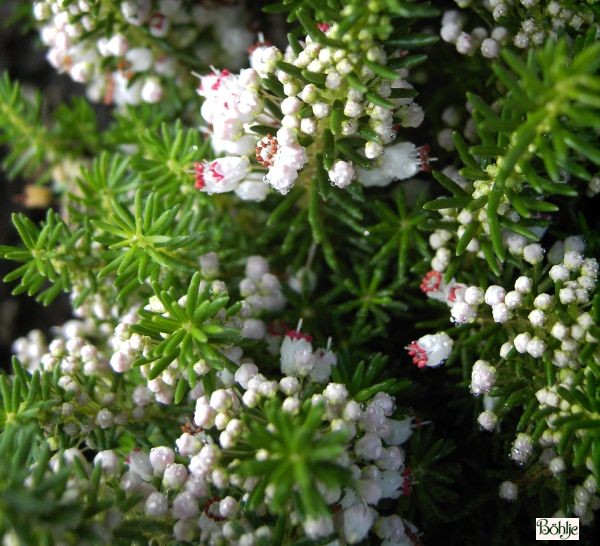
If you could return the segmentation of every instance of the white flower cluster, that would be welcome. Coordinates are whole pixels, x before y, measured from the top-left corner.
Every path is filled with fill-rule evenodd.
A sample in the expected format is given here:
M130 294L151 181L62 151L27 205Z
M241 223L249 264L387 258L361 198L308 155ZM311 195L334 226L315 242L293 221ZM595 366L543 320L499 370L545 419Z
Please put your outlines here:
M189 69L182 65L170 51L188 49L199 59L214 63L216 59L234 66L242 65L245 50L253 36L244 28L245 15L241 8L216 3L210 6L198 5L183 10L185 0L132 0L102 3L98 10L98 2L87 0L66 3L61 0L42 0L34 4L34 16L40 23L40 35L43 43L49 47L47 58L51 65L61 72L66 72L74 81L86 84L89 99L117 105L159 102L163 96L166 83L188 75ZM197 46L198 37L212 29L216 40L209 46ZM98 35L106 18L114 19L111 35Z
M510 0L485 0L480 4L488 11L496 22L502 22L517 18L521 21L519 30L513 34L505 27L500 25L494 27L490 35L485 27L476 27L470 33L463 30L467 20L465 14L456 10L446 11L443 16L440 34L444 41L455 44L458 52L465 55L473 55L479 50L484 57L494 58L499 56L501 46L510 42L519 48L524 49L541 45L547 40L556 38L561 30L570 28L579 32L582 27L592 25L595 19L594 11L584 2L571 2L568 8L555 0L521 0L517 2ZM458 7L465 8L473 4L472 0L455 0ZM551 23L548 27L547 20Z
M409 142L386 148L396 137L397 127L418 127L423 119L423 110L410 98L394 98L394 91L411 92L412 86L406 81L407 69L392 70L386 67L388 61L386 53L367 27L360 30L359 50L350 52L343 47L323 46L307 36L297 52L290 47L284 52L265 42L258 43L250 54L250 67L235 75L223 69L201 77L198 92L205 100L201 112L210 129L211 140L216 153L231 156L196 165L196 187L210 193L234 191L244 200L264 200L269 185L284 195L290 190L309 161L315 161L316 147L310 144L320 140L325 130L329 130L333 109L337 107L340 120L340 137L357 137L362 127L372 134L358 151L367 160L376 161L374 172L355 168L350 160L338 159L327 169L331 184L342 188L348 186L356 176L365 185L387 185L394 179L412 177L419 169L427 167L426 148L418 149ZM322 24L320 29L329 40L353 41L355 30L339 37L338 25ZM376 75L374 65L396 75L392 80ZM267 80L282 91L283 97L278 97L264 86ZM266 136L253 131L252 126L270 129ZM353 77L360 85L350 85Z
M54 427L58 422L68 436L76 437L82 434L88 434L97 428L106 429L116 425L125 425L132 419L142 418L144 412L143 407L150 403L150 392L144 393L145 388L136 388L131 400L112 392L113 371L110 366L108 357L102 347L107 343L107 337L90 323L77 320L70 320L56 330L56 336L47 344L42 333L34 329L26 338L19 338L13 347L21 363L31 371L56 371L56 385L67 393L71 400L58 405L55 411L47 414L46 419L49 427ZM85 383L86 377L97 376L94 392L90 393ZM30 358L35 353L35 359Z
M434 256L431 261L433 271L442 273L447 269L454 254L457 242L469 227L476 223L475 234L465 248L465 253L473 254L483 261L485 257L479 239L489 239L490 230L488 221L486 205L476 211L472 211L467 208L459 209L454 208L437 210L443 222L458 224L456 231L450 231L446 229L437 229L432 232L429 238L429 245L435 252ZM504 244L512 256L521 258L530 264L535 265L543 260L543 254L541 246L528 240L524 236L508 230L503 230L502 235ZM486 170L492 178L473 182L468 181L452 168L444 168L443 173L470 194L474 200L490 194L493 184L493 178L497 171L497 165L489 165ZM497 212L501 218L513 223L519 223L521 217L513 208L507 196L502 196ZM541 238L546 231L545 227L532 226L527 229L534 235ZM430 292L430 296L440 300L440 293L436 294L438 287L428 291L422 284L423 291ZM519 187L519 181L513 181L515 188Z
M512 361L529 362L533 358L540 366L547 365L560 368L555 374L556 380L548 385L546 375L538 382L535 370L531 382L538 387L535 396L539 410L543 411L546 428L539 438L538 445L544 449L538 460L556 477L566 470L566 460L558 455L555 449L565 433L557 423L556 418L594 418L583 407L572 403L572 398L562 393L581 389L585 393L585 382L594 380L589 373L576 374L581 368L586 369L586 361L582 360L583 352L599 341L592 332L596 324L587 308L596 292L599 267L597 259L584 257L584 243L581 237L573 236L556 243L546 255L545 275L536 283L529 275L516 278L512 291L495 284L485 288L460 284L454 281L445 284L439 272L432 271L423 279L422 288L429 295L448 303L453 320L460 324L478 321L505 323L511 327L509 339L500 347L498 364L494 365L480 359L472 366L471 391L476 395L488 395L496 385L501 386L497 370L509 366ZM594 477L590 476L584 485L576 487L574 513L588 523L592 521L593 512L600 507L600 499L594 495L596 486ZM534 453L535 441L529 433L521 432L515 438L509 456L520 465L527 463ZM489 397L484 399L485 409L477 420L484 430L494 430L498 422L498 412ZM523 250L523 257L533 265L542 262L543 254L540 245L528 245ZM513 499L510 486L502 484L500 496L507 499ZM600 360L598 354L588 354L597 364ZM588 432L584 429L578 431L578 437L584 437Z
M194 424L200 428L184 432L176 441L180 462L175 462L175 452L167 446L153 448L148 456L140 451L131 453L129 471L121 482L128 491L143 493L146 516L161 518L170 516L175 520L173 531L176 540L215 544L250 545L270 543L271 531L267 526L254 527L241 510L258 482L258 477L243 477L236 472L236 462L227 452L243 441L246 427L240 418L245 407L255 408L259 400L283 396L282 410L297 414L303 401L303 379L287 374L279 382L266 379L254 364L246 363L240 366L231 384L222 386L209 395L202 394L197 398ZM361 542L372 530L384 546L398 546L412 543L404 532L408 524L396 516L383 516L376 511L380 500L398 497L408 492L410 478L404 467L404 452L400 446L411 436L411 419L397 420L391 417L394 411L394 400L388 395L380 392L368 403L363 405L351 399L344 385L329 382L321 391L312 395L312 402L325 404L324 425L329 430L347 430L349 446L336 463L352 472L354 486L332 489L319 482L318 487L326 503L332 507L332 513L317 519L302 520L290 505L290 521L310 538L316 539L340 532L340 543L353 544ZM271 454L265 448L256 453L257 460L268 460ZM267 514L268 502L257 507L256 513L260 518ZM160 478L162 486L156 489L151 483L154 476ZM265 494L268 501L272 486L268 486Z
M456 45L456 49L460 54L472 56L479 50L484 57L490 58L494 58L499 56L501 45L505 44L509 38L509 32L504 26L496 26L492 31L490 35L485 27L476 27L470 33L463 30L466 20L464 14L455 10L445 11L442 20L442 26L440 32L441 38L446 42L451 43Z
M261 256L250 256L247 260L245 271L246 277L240 282L241 308L235 315L227 317L223 311L216 317L222 326L238 329L243 338L257 340L265 339L267 332L266 324L259 317L262 313L278 311L284 307L285 301L279 280L270 272L266 259ZM124 315L115 329L109 344L113 352L109 362L115 372L122 373L127 372L138 358L148 356L153 344L150 338L131 331L130 325L138 323L137 309L135 308ZM179 366L179 362L176 358L156 379L148 379L148 387L159 403L171 404L178 379L188 373ZM204 278L200 282L200 290L210 286L210 295L215 296L228 291L227 285L223 281L216 278L219 274L219 258L212 252L199 257L200 270ZM151 296L144 308L167 318L171 316L156 296ZM242 349L234 345L222 346L220 351L231 361L239 363L243 353ZM194 365L193 371L200 378L212 369L203 358ZM147 377L152 365L140 365L142 376ZM183 295L177 302L182 308L186 304L187 296ZM224 369L218 375L223 377L231 374Z

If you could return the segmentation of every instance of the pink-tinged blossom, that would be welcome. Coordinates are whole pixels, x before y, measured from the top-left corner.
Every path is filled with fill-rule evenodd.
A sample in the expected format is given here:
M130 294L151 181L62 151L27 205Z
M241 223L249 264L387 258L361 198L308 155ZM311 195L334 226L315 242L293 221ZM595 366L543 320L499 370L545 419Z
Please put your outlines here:
M453 340L444 332L433 334L428 334L420 338L416 341L411 342L406 348L409 354L412 358L414 364L420 368L427 367L436 367L442 365L446 360L450 354L453 344Z
M195 174L195 187L200 190L209 193L222 193L235 190L240 182L247 176L250 165L249 160L245 157L234 157L219 158L209 162L196 163L194 166Z

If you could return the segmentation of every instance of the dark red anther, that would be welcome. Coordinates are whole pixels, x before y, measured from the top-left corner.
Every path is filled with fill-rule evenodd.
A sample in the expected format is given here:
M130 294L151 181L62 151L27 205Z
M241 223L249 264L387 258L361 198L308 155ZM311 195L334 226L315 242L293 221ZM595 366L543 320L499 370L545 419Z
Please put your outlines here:
M215 503L220 501L219 497L215 496L213 496L207 500L203 509L203 511L206 515L206 516L215 521L222 521L226 519L226 518L220 516L210 512L210 507Z
M431 150L429 145L426 144L418 148L420 165L421 171L426 172L430 172L431 168L429 162L429 154Z

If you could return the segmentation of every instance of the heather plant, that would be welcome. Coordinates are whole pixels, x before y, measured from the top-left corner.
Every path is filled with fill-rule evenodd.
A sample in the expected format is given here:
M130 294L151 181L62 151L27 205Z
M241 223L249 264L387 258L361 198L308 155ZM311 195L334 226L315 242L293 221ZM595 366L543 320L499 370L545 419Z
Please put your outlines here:
M47 0L33 3L27 15L52 66L83 86L86 94L47 112L42 93L28 93L7 73L0 82L0 137L8 149L3 166L8 177L26 181L25 207L12 216L22 245L0 247L0 256L16 264L4 280L44 305L68 298L73 315L47 333L36 330L14 341L12 365L0 379L0 530L5 544L339 545L501 544L531 541L536 517L578 517L583 540L593 541L594 514L600 507L600 296L597 291L599 235L595 199L600 190L600 50L595 2L421 2L393 0L285 0L256 7L239 2ZM27 207L48 208L41 224L29 219Z

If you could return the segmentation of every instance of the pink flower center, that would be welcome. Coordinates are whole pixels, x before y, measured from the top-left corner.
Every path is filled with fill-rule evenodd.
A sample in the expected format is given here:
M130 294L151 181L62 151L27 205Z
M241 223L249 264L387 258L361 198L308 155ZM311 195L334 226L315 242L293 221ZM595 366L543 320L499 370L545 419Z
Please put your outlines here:
M283 335L290 330L288 326L283 320L279 319L270 323L268 327L268 331L269 335L278 336Z
M458 291L460 287L456 286L454 286L450 288L447 299L448 299L449 302L455 302L457 298L457 291Z
M442 276L440 272L431 270L427 273L422 280L420 285L420 289L425 293L434 292L438 290L441 284Z
M428 360L426 352L416 341L412 341L406 348L408 352L409 356L411 356L414 364L421 368L426 366Z
M321 23L317 23L317 27L324 33L328 31L330 27L331 26L327 23L323 22Z
M219 72L215 72L215 75L217 75L217 77L213 84L211 85L211 89L217 91L220 87L225 77L229 76L231 73L227 69L223 69L223 70Z
M214 177L217 182L219 182L223 180L224 176L221 171L220 173L219 166L217 162L218 161L213 161L210 165L208 169L210 174Z

